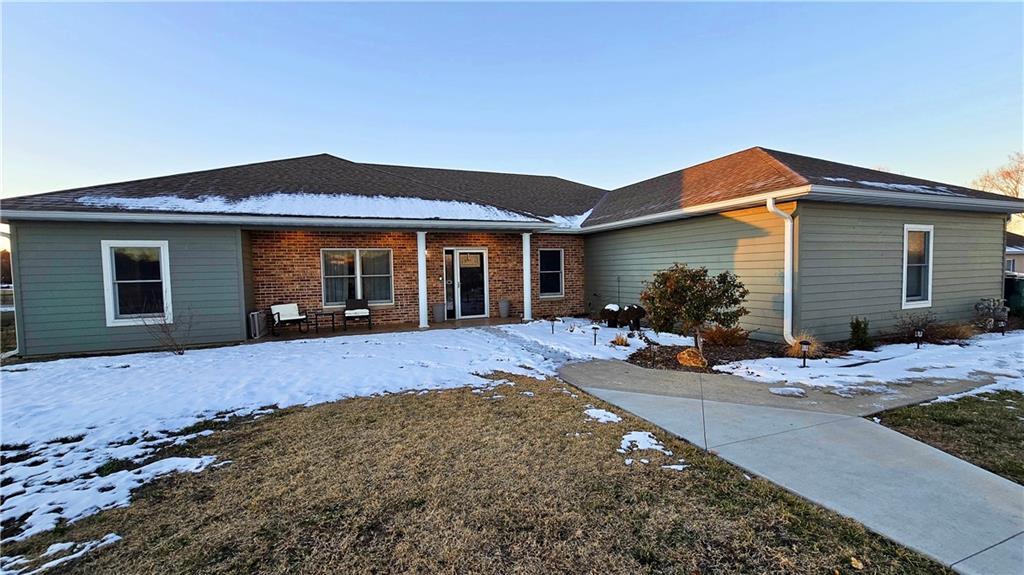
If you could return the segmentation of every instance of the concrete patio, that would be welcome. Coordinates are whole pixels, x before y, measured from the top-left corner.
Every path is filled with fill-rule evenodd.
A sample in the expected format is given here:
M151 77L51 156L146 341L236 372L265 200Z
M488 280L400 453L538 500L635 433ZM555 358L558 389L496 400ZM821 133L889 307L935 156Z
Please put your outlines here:
M559 373L563 379L604 400L649 421L699 446L707 445L716 454L795 493L860 522L875 531L951 566L960 573L995 575L1024 573L1024 487L861 417L871 413L978 386L978 382L945 383L940 385L926 381L899 387L899 396L882 401L876 394L844 398L810 389L806 398L781 397L767 392L768 386L733 376L647 369L617 361L596 361L566 365ZM699 400L702 385L706 401Z

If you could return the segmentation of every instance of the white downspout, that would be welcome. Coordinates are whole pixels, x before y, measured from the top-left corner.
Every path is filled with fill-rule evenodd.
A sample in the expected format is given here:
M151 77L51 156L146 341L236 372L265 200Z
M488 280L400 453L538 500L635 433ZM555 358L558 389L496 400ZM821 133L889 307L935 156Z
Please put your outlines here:
M429 327L428 320L427 268L426 259L426 231L417 231L417 253L418 277L419 328L424 329Z
M793 236L794 223L791 215L778 208L773 197L769 197L766 201L768 211L784 219L784 291L783 314L783 335L786 342L791 344L797 341L793 335L793 254L794 241Z
M522 253L523 257L522 261L523 273L523 321L532 321L532 297L531 256L530 238L531 233L522 233Z

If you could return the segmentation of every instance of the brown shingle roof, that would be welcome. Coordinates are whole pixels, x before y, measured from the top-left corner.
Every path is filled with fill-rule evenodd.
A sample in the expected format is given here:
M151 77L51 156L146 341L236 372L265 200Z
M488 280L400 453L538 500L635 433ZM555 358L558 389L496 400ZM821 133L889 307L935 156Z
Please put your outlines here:
M608 223L690 207L812 184L817 185L868 190L882 193L895 192L919 194L923 196L948 196L1007 201L1008 197L962 187L763 148L755 147L614 190L604 197L584 223L584 227Z
M371 196L402 197L469 202L494 206L515 212L534 215L577 215L586 211L605 191L553 177L399 167L357 163L327 154L250 164L4 199L1 206L6 210L128 211L122 208L90 206L76 201L83 197L141 198L167 196L195 199L207 196L220 196L231 202L274 193L341 194ZM558 212L559 197L571 211L590 204L578 212Z
M495 205L505 205L543 217L580 215L590 210L607 191L602 189L552 176L546 176L419 167L372 164L363 164L391 173L459 192L478 201Z
M274 193L340 194L415 198L472 202L539 217L576 216L593 209L585 227L807 185L862 189L882 193L908 192L926 197L951 196L1005 201L1009 198L972 189L757 147L623 187L612 192L555 177L358 163L325 154L265 162L6 199L1 202L4 210L121 211L125 208L84 204L77 201L84 196L143 198L174 196L188 200L217 195L231 202Z

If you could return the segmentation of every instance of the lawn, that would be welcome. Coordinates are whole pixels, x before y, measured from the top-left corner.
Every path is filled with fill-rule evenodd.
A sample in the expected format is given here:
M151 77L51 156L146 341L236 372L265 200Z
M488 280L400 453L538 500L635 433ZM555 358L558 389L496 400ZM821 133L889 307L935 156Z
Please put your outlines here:
M54 543L96 541L114 532L122 539L52 571L68 573L540 573L903 573L946 572L937 564L866 530L861 525L807 502L668 435L649 424L618 411L554 379L507 375L508 385L400 393L291 408L214 424L218 431L160 451L157 456L197 457L216 453L219 462L198 473L172 474L136 490L131 506L112 509L4 547L4 555L35 557ZM624 434L649 431L672 453L633 449L619 452ZM583 413L592 406L615 411L622 420L601 423ZM181 432L194 434L208 425L202 423Z
M963 396L957 399L910 406L889 411L879 415L882 424L1020 484L1024 484L1024 392L1002 390L984 394Z

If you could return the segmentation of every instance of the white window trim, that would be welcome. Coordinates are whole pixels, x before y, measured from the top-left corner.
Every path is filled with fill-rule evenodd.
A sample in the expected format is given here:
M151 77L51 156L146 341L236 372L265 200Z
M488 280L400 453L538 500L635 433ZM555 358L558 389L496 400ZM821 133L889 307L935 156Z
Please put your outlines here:
M555 299L564 298L564 283L565 277L564 254L564 249L558 248L540 248L537 250L538 274L538 295L539 299ZM541 258L539 254L544 251L558 251L560 259L559 282L559 290L557 293L551 292L542 292L540 288L540 280L543 273L551 273L549 272L543 272L540 267Z
M165 240L101 240L101 255L104 289L104 298L107 327L132 326L143 325L154 320L161 321L159 315L154 315L118 318L115 292L114 287L114 268L111 256L112 248L121 247L156 247L160 248L161 275L164 309L162 321L168 324L173 322L169 246L169 242Z
M907 309L926 308L931 307L933 298L933 260L934 252L933 248L934 240L934 225L904 224L903 241L902 293L902 309ZM924 300L907 301L907 292L908 237L910 231L924 232L928 232L928 246L927 244L928 258L927 291L928 297Z
M1005 271L1016 272L1016 260L1011 257L1005 259Z
M344 309L346 305L335 303L328 304L326 300L326 285L324 273L323 258L325 251L355 251L355 265L356 299L362 299L362 276L360 251L387 251L389 255L389 269L391 284L391 299L386 302L367 302L370 307L381 307L394 305L395 297L395 282L393 248L373 248L329 247L320 249L321 304L323 309Z

